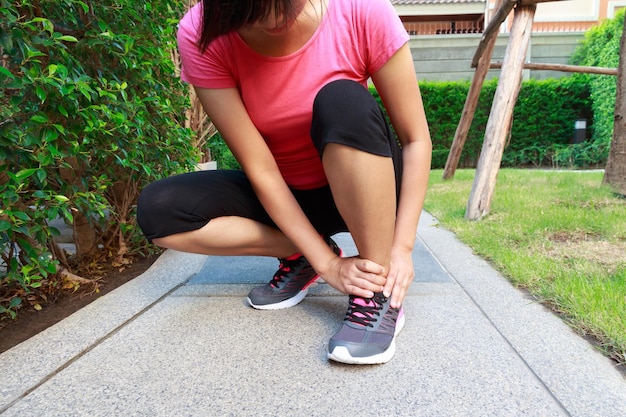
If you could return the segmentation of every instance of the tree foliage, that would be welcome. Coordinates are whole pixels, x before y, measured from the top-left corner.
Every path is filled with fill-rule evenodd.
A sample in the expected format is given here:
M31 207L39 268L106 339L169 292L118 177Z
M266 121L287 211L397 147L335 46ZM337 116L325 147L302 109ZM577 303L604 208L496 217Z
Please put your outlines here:
M604 20L600 25L593 27L586 32L585 36L571 57L571 64L578 65L617 68L619 63L620 39L623 31L625 10L621 9L614 18ZM593 141L604 146L607 154L613 131L613 118L615 106L616 88L616 77L603 75L585 75L579 77L588 77L590 86L594 119Z
M132 253L146 248L134 219L134 206L140 188L154 179L189 169L198 158L191 144L191 132L183 127L187 101L186 90L176 76L170 53L174 47L176 24L185 7L183 2L137 2L130 0L15 0L0 0L0 256L0 315L11 316L25 299L33 302L33 290L41 287L54 288L65 271L80 268L81 263L98 261L123 264ZM57 246L53 238L60 232L48 224L59 216L72 225L77 249L76 259L71 260Z

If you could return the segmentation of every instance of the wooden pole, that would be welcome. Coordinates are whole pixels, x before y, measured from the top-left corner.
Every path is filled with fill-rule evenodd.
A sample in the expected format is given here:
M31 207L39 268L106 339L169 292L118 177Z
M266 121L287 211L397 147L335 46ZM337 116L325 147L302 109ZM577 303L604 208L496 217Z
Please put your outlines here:
M533 19L536 8L535 4L516 8L508 45L505 53L501 75L495 95L486 129L484 141L466 211L465 218L471 220L477 220L489 213L497 176L505 144L510 131L514 107L521 87L523 66L530 41Z
M545 70L580 73L585 73L616 76L619 73L617 68L596 67L588 66L580 66L560 64L528 63L523 64L523 69L538 70ZM497 69L502 67L502 63L498 62L494 62L490 64L490 69Z
M620 196L626 197L626 29L624 29L620 42L619 74L617 78L616 99L614 113L614 130L604 175L603 182L610 185L613 191ZM626 21L623 27L626 28Z
M493 37L497 36L500 26L509 14L517 2L517 0L503 0L503 2L493 17L484 31L472 61L471 66L473 67L477 67L479 61L488 44Z
M474 117L477 105L485 78L489 70L491 59L495 45L498 33L497 31L492 31L488 38L484 38L485 47L479 59L477 68L474 74L459 123L449 152L443 174L443 179L445 180L453 178L458 165L469 130ZM496 8L500 8L501 1L497 1Z

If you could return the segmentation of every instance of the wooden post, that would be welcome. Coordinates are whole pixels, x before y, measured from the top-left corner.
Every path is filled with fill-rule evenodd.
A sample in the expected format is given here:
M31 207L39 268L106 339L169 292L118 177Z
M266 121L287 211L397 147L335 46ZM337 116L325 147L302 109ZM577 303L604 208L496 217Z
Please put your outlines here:
M536 8L535 3L527 6L522 6L515 9L514 18L508 45L505 54L502 67L501 75L495 95L486 129L484 141L466 211L465 218L471 220L477 220L489 213L496 182L497 175L502 158L505 143L510 131L514 107L521 87L523 66L530 40L533 19Z
M497 31L490 31L489 37L483 37L482 41L485 45L484 50L478 58L478 64L471 83L460 120L449 152L443 174L443 179L445 180L453 178L460 159L467 136L472 123L477 105L485 78L490 68L490 63L498 33ZM499 11L503 9L500 6L501 0L496 5ZM504 18L506 15L499 13ZM492 23L497 21L492 19ZM497 26L503 22L500 21Z
M502 0L498 0L495 5L496 13L491 20L482 38L474 56L476 63L476 71L465 100L465 103L459 124L456 128L444 170L443 171L443 179L447 180L453 177L459 164L467 136L476 112L476 108L487 72L489 72L489 65L498 34L498 29L515 4L515 1L507 0L506 4L502 5Z
M614 113L614 130L604 176L603 182L610 185L613 191L617 194L626 197L626 30L623 31L620 43L620 56L619 60L615 108ZM626 20L624 26L626 29Z
M477 67L479 60L487 46L488 40L497 35L500 29L500 26L507 17L517 2L517 0L503 0L502 6L500 6L485 30L482 36L472 61L471 67Z
M523 69L556 71L578 73L618 76L618 68L595 67L591 66L581 66L561 64L537 63L526 63L523 65ZM502 68L502 63L497 62L493 62L489 65L491 69L497 69Z

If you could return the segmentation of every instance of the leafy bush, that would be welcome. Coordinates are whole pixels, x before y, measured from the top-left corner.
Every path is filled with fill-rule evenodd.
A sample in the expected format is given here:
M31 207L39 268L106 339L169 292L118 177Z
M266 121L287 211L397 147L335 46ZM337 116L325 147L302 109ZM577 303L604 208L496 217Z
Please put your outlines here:
M208 146L210 150L211 158L217 162L218 169L225 169L223 170L235 169L236 170L241 168L240 165L218 132L209 140Z
M569 145L574 135L575 120L582 118L592 121L591 103L588 85L583 78L565 77L540 81L532 80L523 82L515 110L510 139L505 149L502 162L504 166L565 166L584 166L604 164L606 160L605 147L587 143L575 146ZM470 85L468 81L458 82L421 82L420 86L433 144L432 168L444 168L463 109ZM476 165L481 151L485 132L497 84L497 78L484 82L471 126L468 133L459 164L460 167L472 167ZM381 102L375 89L371 87L371 93Z
M33 303L32 289L56 287L65 270L81 270L81 262L109 262L123 264L131 254L146 247L134 219L134 206L139 190L154 179L191 168L198 157L191 146L190 131L182 127L187 101L186 91L176 76L169 52L174 46L176 22L185 9L181 2L155 2L71 0L0 0L0 224L0 315L15 316L16 309L26 297ZM52 239L60 232L47 224L59 216L73 226L77 252L76 259L68 259Z
M575 121L579 119L587 119L591 122L591 115L588 85L577 78L564 77L557 80L553 79L543 80L529 80L524 82L517 101L513 117L513 123L510 142L505 152L509 158L519 158L515 165L531 164L538 165L548 163L546 151L556 145L567 145L572 141L575 131Z
M432 164L433 168L443 168L447 159L447 154L452 144L456 130L462 114L468 91L470 87L470 82L466 81L458 82L421 82L420 87L422 94L426 113L433 142L433 155L446 154L443 158L435 157ZM482 141L488 118L491 104L497 85L496 81L487 81L482 88L475 114L465 142L459 163L460 166L475 166L482 146Z
M577 65L617 68L619 63L620 41L623 30L625 10L621 9L614 18L604 20L600 25L593 27L586 32L584 38L575 51L570 60L572 64ZM589 83L592 100L594 127L592 140L600 146L604 143L607 153L613 132L615 102L617 81L615 76L593 75L577 76L583 78Z

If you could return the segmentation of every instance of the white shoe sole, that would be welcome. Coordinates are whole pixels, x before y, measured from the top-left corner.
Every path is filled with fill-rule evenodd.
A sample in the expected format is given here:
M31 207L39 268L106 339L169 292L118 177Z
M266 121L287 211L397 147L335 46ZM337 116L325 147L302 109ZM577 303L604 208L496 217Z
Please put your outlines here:
M403 328L405 323L404 313L397 321L393 339L388 348L383 352L376 355L365 357L353 357L347 348L342 346L338 346L333 349L333 351L328 353L328 359L347 364L359 364L363 365L380 364L386 363L392 359L396 350L395 338Z
M314 284L302 290L297 294L293 297L278 303L271 304L267 305L255 305L247 296L247 301L250 306L256 309L261 310L274 310L283 309L287 308L292 307L300 303L306 296L309 290Z

